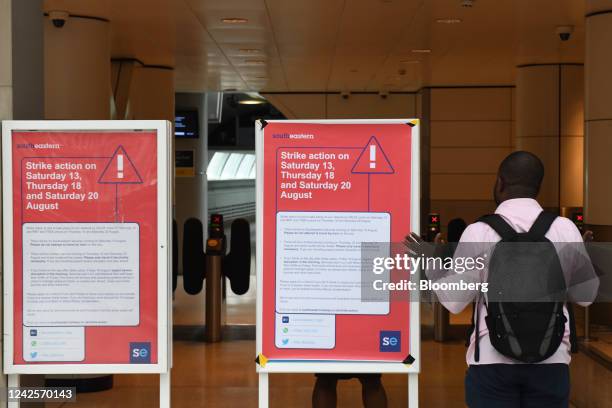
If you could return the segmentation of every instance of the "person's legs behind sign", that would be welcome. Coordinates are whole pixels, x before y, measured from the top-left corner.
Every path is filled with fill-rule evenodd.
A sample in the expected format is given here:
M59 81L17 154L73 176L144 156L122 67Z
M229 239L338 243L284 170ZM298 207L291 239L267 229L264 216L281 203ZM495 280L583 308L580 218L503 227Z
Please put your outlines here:
M362 401L365 408L387 408L387 400L386 393L383 387L380 374L316 374L316 382L313 390L312 401L313 408L335 408L337 405L337 381L358 378L362 386Z
M357 376L362 386L362 400L365 408L377 407L387 408L387 398L385 390L381 380L381 374L365 374Z

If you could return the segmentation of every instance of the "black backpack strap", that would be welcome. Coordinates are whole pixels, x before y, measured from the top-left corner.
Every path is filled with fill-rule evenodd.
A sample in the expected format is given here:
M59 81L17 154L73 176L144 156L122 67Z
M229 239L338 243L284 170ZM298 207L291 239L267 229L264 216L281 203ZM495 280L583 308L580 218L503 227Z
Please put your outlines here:
M471 323L466 335L465 344L466 347L469 347L471 338L471 334L474 332L475 328L475 303L472 303Z
M570 303L566 303L566 305L568 312L569 317L570 339L571 353L575 354L578 353L578 343L577 339L576 326L574 312L574 305Z
M475 351L474 356L475 362L479 362L480 353L479 342L479 302L480 298L478 296L477 299L475 303L474 302L475 314L475 327L474 331L475 339Z
M485 223L491 227L503 240L511 240L517 233L500 215L496 214L491 214L480 217L477 221Z
M479 310L478 312L480 297L477 297L476 301L472 303L472 314L471 325L467 333L465 346L469 347L472 333L475 337L475 347L474 358L476 362L479 362L480 353L479 342Z
M534 222L532 226L528 232L532 237L543 238L550 228L553 223L557 217L557 215L544 211L542 211L538 216Z
M517 232L498 214L491 214L480 217L476 222L482 222L488 225L500 236L502 240L510 240L516 236ZM480 316L479 309L480 297L477 297L474 307L472 320L473 330L472 330L475 336L475 343L474 360L478 363L480 358L479 335L479 324ZM483 304L485 304L483 299Z

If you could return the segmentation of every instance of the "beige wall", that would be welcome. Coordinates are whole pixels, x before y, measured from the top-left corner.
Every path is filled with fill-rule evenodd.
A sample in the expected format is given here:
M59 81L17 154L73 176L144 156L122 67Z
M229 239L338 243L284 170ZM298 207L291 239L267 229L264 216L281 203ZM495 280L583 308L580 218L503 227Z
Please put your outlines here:
M612 39L612 14L608 13L587 17L586 23L585 72L585 125L586 129L585 150L585 179L587 183L585 190L585 222L591 225L606 226L595 233L602 239L604 233L608 240L612 239L612 188L610 188L610 176L612 172L612 106L609 99L612 94L612 55L610 51L610 43ZM589 3L593 11L602 9ZM609 1L599 3L611 5Z
M514 89L510 87L464 87L460 88L432 88L430 96L430 116L431 168L430 172L431 196L431 212L440 212L443 228L451 218L461 217L469 224L480 216L493 211L495 207L492 194L495 177L500 161L512 150L513 136L513 97Z
M562 67L561 88L561 135L560 158L561 166L560 179L560 207L583 207L584 175L584 67L580 65L566 65Z
M582 65L568 64L542 64L518 67L517 72L516 101L516 149L533 152L544 162L545 174L539 198L542 205L549 208L581 207L583 202L583 149L584 91L584 71Z
M411 118L416 116L416 93L390 94L385 98L375 93L361 94L351 94L346 99L337 93L263 93L262 95L266 98L289 119L341 119L358 118L362 119L375 118Z

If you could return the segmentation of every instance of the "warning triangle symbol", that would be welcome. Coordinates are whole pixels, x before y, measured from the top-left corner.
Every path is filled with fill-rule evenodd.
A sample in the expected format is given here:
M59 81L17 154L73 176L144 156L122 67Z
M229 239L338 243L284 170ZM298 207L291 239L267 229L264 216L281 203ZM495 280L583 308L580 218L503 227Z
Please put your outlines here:
M352 173L361 174L390 174L394 173L394 169L376 137L372 136L361 152L351 171Z
M141 177L129 156L123 147L124 146L119 145L104 169L98 181L99 183L106 184L139 184L143 182Z

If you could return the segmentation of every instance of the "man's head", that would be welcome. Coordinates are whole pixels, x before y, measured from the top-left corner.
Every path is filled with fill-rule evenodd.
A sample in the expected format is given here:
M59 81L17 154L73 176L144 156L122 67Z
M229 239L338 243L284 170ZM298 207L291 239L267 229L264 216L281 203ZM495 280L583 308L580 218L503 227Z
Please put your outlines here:
M525 151L518 151L512 153L505 158L500 165L494 190L494 198L497 204L509 199L518 198L535 198L538 194L544 174L544 167L540 159L533 154Z

